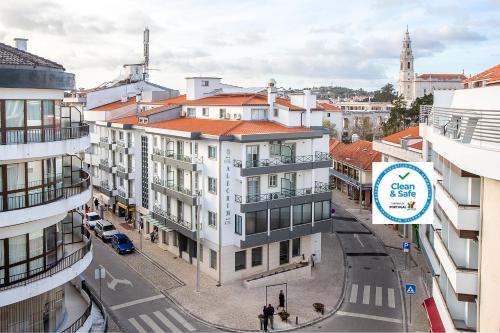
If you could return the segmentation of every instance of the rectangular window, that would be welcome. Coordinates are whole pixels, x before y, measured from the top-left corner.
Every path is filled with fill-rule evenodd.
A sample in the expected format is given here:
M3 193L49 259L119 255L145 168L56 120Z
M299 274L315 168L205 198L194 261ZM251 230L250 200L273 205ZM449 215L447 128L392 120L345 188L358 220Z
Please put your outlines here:
M190 118L195 118L196 116L196 109L194 108L187 108L187 117Z
M277 174L270 174L269 177L269 187L277 187Z
M296 238L292 240L292 257L296 257L300 256L300 252L301 252L300 248L301 240L300 238Z
M239 235L242 235L242 216L237 214L235 214L235 233Z
M297 225L306 223L310 223L312 218L311 213L311 203L306 203L308 204L297 205L293 206L293 225Z
M254 267L262 265L263 252L263 248L262 247L252 248L252 267Z
M316 202L314 203L315 215L314 220L317 221L328 219L331 217L331 204L330 200L325 200L327 201Z
M241 251L235 252L235 271L246 269L246 250Z
M267 210L261 210L263 211L252 212L246 213L245 218L246 222L245 223L246 235L249 235L257 233L267 232Z
M271 230L274 230L289 227L290 225L290 207L283 207L281 208L271 209L270 216L270 220L271 218L270 224Z
M279 112L278 108L275 108L274 111L274 117L278 117L279 116Z
M217 194L217 180L216 178L208 177L208 191L213 194Z
M219 118L223 119L224 117L225 119L226 113L226 109L219 109Z
M217 213L210 211L208 213L208 225L214 228L218 227L217 226Z
M267 120L267 114L266 109L252 109L251 112L251 120L255 121L262 120Z
M208 155L209 159L211 159L216 160L217 158L217 147L215 146L208 146Z
M202 85L204 87L208 87L209 85L209 81L207 80L202 80L201 86Z
M202 115L208 117L209 115L209 108L202 108Z
M210 249L210 268L215 269L217 269L217 254L215 250Z
M24 100L5 100L5 109L6 123L6 127L24 127Z

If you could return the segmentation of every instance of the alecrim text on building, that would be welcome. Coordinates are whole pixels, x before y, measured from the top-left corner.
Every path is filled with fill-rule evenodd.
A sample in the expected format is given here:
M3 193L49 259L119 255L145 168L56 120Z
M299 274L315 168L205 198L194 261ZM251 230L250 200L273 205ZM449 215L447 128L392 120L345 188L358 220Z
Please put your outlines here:
M373 204L372 218L373 224L432 224L433 216L433 164L430 162L378 162L373 164Z

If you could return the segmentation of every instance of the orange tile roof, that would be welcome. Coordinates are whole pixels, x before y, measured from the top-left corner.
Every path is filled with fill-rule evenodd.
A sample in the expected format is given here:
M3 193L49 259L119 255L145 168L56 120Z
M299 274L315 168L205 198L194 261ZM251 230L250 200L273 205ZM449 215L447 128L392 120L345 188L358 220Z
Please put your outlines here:
M210 135L240 135L257 134L276 133L307 132L311 130L308 128L290 128L268 121L241 121L221 120L186 118L180 118L156 123L141 125L146 127L166 129L187 132L199 132Z
M319 103L318 101L317 106L318 109L323 109L327 111L341 111L341 108L335 105L334 105L327 103Z
M432 74L421 74L417 76L417 78L426 79L458 79L462 80L466 78L463 74L434 74L430 73Z
M135 116L130 116L113 119L110 121L113 123L129 124L134 125L138 124L138 116L134 115Z
M278 97L277 99L276 97L276 103L280 105L284 106L288 108L292 111L305 111L305 109L301 107L291 104L290 100ZM267 98L266 99L267 101Z
M168 104L164 105L158 106L148 110L139 113L139 116L148 116L155 113L171 109L176 107L176 105Z
M397 144L399 145L401 143L401 139L406 138L419 138L419 128L420 127L416 126L414 127L410 127L402 131L393 134L382 138L381 140Z
M338 143L332 148L330 152L333 160L347 164L359 168L363 170L371 170L373 162L381 162L381 153L372 149L372 142L362 140L358 140L350 144Z
M136 97L130 97L126 102L122 102L121 100L106 104L89 110L90 111L109 111L124 107L124 106L131 105L136 103L135 98Z
M424 143L421 141L416 143L415 143L409 146L410 147L421 151L423 146L422 144Z
M335 139L330 139L329 144L329 150L331 154L333 150L339 143L340 145L340 141Z
M186 95L184 94L185 95L181 95L174 97L170 98L156 101L151 103L142 103L145 104L157 104L161 105L174 104L184 104L186 101Z
M491 83L500 81L500 64L498 64L481 72L464 80L464 83L467 83L477 81L485 81L486 85L490 84Z

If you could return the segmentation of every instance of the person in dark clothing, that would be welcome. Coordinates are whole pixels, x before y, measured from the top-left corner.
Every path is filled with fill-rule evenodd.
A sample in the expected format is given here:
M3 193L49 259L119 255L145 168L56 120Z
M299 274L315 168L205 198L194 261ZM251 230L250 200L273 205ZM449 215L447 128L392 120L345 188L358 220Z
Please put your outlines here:
M95 198L94 202L95 210L98 211L99 202L97 198Z
M266 332L268 331L267 327L268 329L268 310L266 306L264 306L263 308L263 312L264 320L263 318L264 331Z
M279 307L283 308L284 310L285 306L285 296L282 289L281 291L280 289L279 298Z
M273 328L274 330L274 316L275 310L274 308L270 303L267 308L267 312L269 320L269 324L272 330Z

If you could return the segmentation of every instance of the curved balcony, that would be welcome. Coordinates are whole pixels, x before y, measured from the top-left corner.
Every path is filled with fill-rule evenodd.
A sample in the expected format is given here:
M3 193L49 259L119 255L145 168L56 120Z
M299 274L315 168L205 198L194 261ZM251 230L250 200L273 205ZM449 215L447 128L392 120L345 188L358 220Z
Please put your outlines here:
M84 123L80 123L67 127L43 127L11 128L0 128L0 154L4 160L19 160L23 159L45 157L70 154L71 155L84 150L90 145L89 132L89 125Z
M82 205L89 201L91 196L90 175L86 172L82 170L75 170L80 173L76 182L75 179L66 179L63 177L60 182L55 183L50 186L44 186L40 187L35 191L22 192L17 195L7 197L3 197L0 201L0 216L1 226L4 227L25 223L35 219L37 220L64 213Z
M92 243L90 239L84 243L82 247L68 255L63 257L52 266L40 271L36 270L19 274L19 276L11 275L8 280L0 279L0 307L18 302L22 300L36 296L46 292L71 280L80 275L90 264L92 260Z

